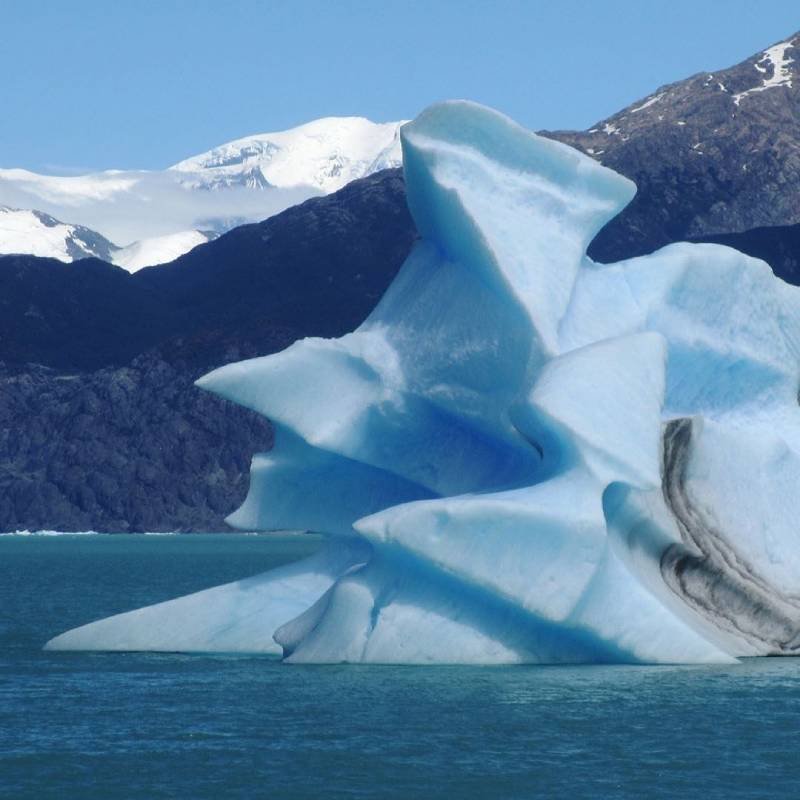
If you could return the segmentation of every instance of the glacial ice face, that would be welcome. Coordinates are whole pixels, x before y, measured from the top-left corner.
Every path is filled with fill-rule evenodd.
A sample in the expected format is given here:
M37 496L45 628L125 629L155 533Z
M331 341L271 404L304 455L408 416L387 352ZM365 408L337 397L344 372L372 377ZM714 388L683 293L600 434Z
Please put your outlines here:
M774 277L767 265L722 246L680 244L625 262L600 266L584 255L595 233L630 201L635 189L629 181L563 145L533 135L494 111L463 101L433 106L401 130L408 202L422 237L378 307L357 331L338 340L306 339L276 355L226 366L201 379L199 385L268 416L276 424L275 448L254 458L249 497L229 521L246 529L308 528L329 534L326 550L305 563L85 626L57 637L48 646L66 649L228 650L281 652L289 662L380 662L405 663L722 662L743 655L800 651L800 551L798 540L800 457L800 294Z

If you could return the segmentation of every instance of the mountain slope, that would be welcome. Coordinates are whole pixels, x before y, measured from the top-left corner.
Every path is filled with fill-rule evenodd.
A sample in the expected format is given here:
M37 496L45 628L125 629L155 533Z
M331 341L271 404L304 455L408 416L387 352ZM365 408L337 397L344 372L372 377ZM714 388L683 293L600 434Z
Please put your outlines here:
M66 224L40 211L14 208L0 205L0 255L24 253L46 258L54 258L63 261L70 261L91 257L95 257L108 261L112 259L116 246L95 231L79 225Z
M230 337L246 330L262 342L264 351L271 349L269 329L276 326L293 331L295 336L332 336L357 326L376 304L407 255L416 233L405 203L404 184L400 170L388 170L351 183L334 194L309 200L262 222L238 228L164 266L142 270L132 277L135 285L161 298L169 307L170 320L182 337L216 330ZM264 334L254 334L256 328L263 329Z
M597 260L608 261L645 253L672 241L800 222L800 34L796 34L731 68L696 75L665 87L583 132L556 131L543 134L572 145L635 181L639 192L630 206L598 235L589 252Z
M397 167L402 163L399 135L400 122L377 124L360 117L331 117L316 120L286 131L254 135L230 142L176 164L171 169L188 174L185 181L206 188L217 188L236 185L256 188L268 186L285 187L308 185L327 193L338 190L351 181L383 169Z
M271 446L272 432L268 421L210 397L192 386L195 374L178 365L167 364L156 352L140 355L125 367L68 375L41 367L30 367L22 372L0 368L0 440L4 457L0 460L0 530L43 529L116 531L179 530L225 530L224 519L234 503L242 501L247 489L247 469L254 449L267 450ZM244 349L236 355L254 355Z
M195 230L189 230L141 240L131 243L125 247L116 249L110 260L114 264L122 267L131 273L145 267L167 263L172 261L196 247L209 241L215 235Z
M82 259L72 263L21 255L0 257L0 362L20 366L29 362L62 367L72 370L88 370L110 363L125 363L141 351L143 342L155 342L163 332L168 310L158 296L135 284L123 269L93 258Z
M14 209L0 205L0 255L32 255L43 258L51 258L67 263L87 258L97 258L122 267L128 271L133 272L146 266L167 263L212 238L213 234L192 230L136 241L124 247L119 247L95 231L83 226L64 223L38 210Z

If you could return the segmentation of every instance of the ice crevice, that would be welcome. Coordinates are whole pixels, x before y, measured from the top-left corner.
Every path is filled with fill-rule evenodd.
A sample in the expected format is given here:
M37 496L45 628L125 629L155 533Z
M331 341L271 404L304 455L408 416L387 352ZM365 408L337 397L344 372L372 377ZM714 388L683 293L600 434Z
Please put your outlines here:
M747 655L797 652L799 643L800 549L794 522L800 515L800 409L800 291L775 279L767 265L723 246L678 244L619 264L594 264L585 254L591 239L634 197L633 183L567 146L537 137L493 110L462 100L435 105L400 130L408 203L421 237L374 312L357 330L337 340L303 339L279 354L220 367L197 384L265 415L275 423L275 447L253 459L249 494L230 524L249 530L309 529L328 535L323 551L303 563L70 630L48 643L54 649L223 650L278 653L289 663L725 663Z

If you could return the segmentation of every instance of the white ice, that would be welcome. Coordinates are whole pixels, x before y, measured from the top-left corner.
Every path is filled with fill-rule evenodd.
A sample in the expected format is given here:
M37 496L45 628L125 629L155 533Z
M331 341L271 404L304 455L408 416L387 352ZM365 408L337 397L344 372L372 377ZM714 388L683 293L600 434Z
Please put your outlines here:
M397 278L371 316L358 330L337 340L305 339L274 356L228 365L202 378L199 385L269 417L276 425L275 449L254 459L250 494L230 522L248 529L306 528L330 534L323 559L342 558L321 571L315 562L256 579L250 595L234 584L92 624L53 639L52 648L263 651L278 646L287 661L416 663L723 662L752 653L793 652L798 643L798 505L792 488L799 477L800 292L774 278L766 264L716 245L672 245L650 256L610 265L593 264L584 254L593 236L631 200L634 184L569 147L533 135L494 111L466 101L434 105L401 130L409 206L421 236Z

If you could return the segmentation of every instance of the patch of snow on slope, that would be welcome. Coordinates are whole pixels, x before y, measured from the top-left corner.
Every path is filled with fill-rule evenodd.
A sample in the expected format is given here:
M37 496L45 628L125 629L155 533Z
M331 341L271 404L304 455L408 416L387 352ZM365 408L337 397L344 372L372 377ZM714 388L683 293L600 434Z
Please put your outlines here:
M665 93L661 92L653 96L648 99L643 103L637 107L632 109L630 113L636 113L645 109L660 101Z
M116 252L113 257L113 263L124 268L129 272L134 272L146 266L168 263L191 250L195 247L208 241L208 236L196 230L192 230L146 239L132 243Z
M733 100L738 107L745 96L780 86L792 87L792 74L788 67L795 61L787 56L787 50L794 47L793 41L787 41L775 45L764 51L762 57L753 66L763 74L767 74L767 66L762 66L765 62L773 67L772 77L764 78L762 84L734 95Z

